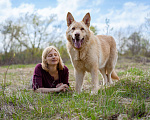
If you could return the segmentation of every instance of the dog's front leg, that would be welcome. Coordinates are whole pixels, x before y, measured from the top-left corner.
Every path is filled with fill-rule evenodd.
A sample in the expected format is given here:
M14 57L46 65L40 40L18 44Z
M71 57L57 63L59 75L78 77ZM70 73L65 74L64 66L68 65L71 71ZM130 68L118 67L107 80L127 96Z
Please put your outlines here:
M92 85L92 89L91 94L97 94L98 90L98 84L99 86L98 77L98 71L97 67L93 67L93 69L91 71L92 82L93 84Z
M76 79L75 88L77 93L81 93L82 89L83 80L85 73L85 71L77 70L75 70L75 81Z

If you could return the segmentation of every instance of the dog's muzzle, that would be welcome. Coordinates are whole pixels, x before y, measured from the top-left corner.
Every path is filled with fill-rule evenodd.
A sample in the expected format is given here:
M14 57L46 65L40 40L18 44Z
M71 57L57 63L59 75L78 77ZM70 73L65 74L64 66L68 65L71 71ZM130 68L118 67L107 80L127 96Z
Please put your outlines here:
M79 49L79 47L80 49L83 42L84 38L80 39L80 35L78 34L76 35L75 33L75 39L72 38L74 45L74 47Z
M79 49L79 47L80 49L83 42L84 38L80 39L80 35L81 34L77 33L75 35L74 33L74 38L72 38L73 44L74 42L74 47Z

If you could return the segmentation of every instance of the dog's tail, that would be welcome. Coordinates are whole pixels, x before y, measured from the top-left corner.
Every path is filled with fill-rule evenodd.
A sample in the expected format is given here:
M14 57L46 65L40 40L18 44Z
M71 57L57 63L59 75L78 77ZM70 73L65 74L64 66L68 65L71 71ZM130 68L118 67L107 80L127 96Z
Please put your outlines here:
M112 79L119 80L119 78L116 72L113 70L111 76Z

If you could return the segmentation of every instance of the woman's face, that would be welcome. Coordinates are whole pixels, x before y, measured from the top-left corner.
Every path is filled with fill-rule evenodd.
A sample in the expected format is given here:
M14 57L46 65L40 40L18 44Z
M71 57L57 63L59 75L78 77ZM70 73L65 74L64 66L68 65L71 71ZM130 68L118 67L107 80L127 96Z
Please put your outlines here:
M57 65L59 62L59 56L57 52L53 49L48 55L47 54L46 60L49 65Z

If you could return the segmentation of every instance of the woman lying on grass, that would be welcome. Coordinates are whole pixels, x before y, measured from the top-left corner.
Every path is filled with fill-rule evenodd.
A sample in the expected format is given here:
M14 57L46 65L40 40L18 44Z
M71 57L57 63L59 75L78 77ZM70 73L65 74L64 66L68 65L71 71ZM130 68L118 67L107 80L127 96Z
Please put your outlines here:
M33 88L35 92L49 93L50 92L57 92L66 91L69 85L68 80L69 73L68 68L64 65L59 53L56 47L52 46L48 46L50 47L45 48L42 54L42 63L37 64L34 71L32 84L32 88Z

